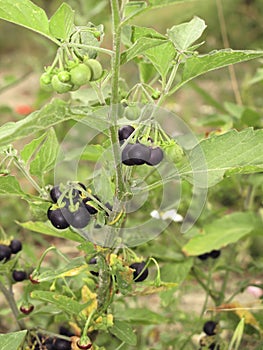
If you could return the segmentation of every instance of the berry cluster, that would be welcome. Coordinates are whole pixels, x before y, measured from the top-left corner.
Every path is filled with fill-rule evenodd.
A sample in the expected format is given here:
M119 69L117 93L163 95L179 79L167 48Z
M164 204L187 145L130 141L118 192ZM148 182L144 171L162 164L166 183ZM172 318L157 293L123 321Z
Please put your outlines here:
M218 324L218 323L212 320L210 320L206 322L203 327L203 330L206 335L206 336L200 339L201 350L203 346L204 347L210 350L220 350L220 345L216 343L215 339L214 339L217 332Z
M164 155L162 149L159 147L147 146L139 142L133 143L135 144L130 143L126 144L126 145L122 151L122 163L128 166L140 165L145 164L152 166L158 165L163 159ZM118 130L118 135L120 144L123 144L132 134L135 130L133 126L129 125L125 125Z
M12 254L16 254L20 251L22 250L22 243L18 240L15 239L11 241L9 245L1 244L0 245L0 261L8 261L11 257Z
M36 350L71 350L71 341L66 340L64 339L49 337L44 335L38 332L37 337L38 338L33 338L32 341L33 349ZM63 331L61 327L60 335L61 333L61 335L70 337L74 335L74 334L68 331L68 329L66 333L64 328L63 326Z
M79 183L79 189L71 189L66 193L62 193L59 186L54 186L50 192L50 196L54 204L49 207L47 214L48 218L53 226L59 229L65 229L71 226L75 228L83 228L87 226L91 220L91 216L96 214L98 211L94 202L90 197L85 196L86 189L85 185ZM58 207L58 201L62 198L60 205ZM98 200L99 200L97 196L93 196Z
M70 91L74 91L80 88L80 86L84 85L91 81L95 81L101 78L103 71L102 67L99 61L86 57L84 57L83 61L75 60L70 60L66 62L64 68L51 67L47 67L46 72L41 75L40 80L40 85L43 90L48 91L54 91L58 93L64 93Z
M201 260L207 260L209 258L215 259L219 257L221 255L221 251L219 250L212 250L211 252L202 254L197 256L199 257L198 258Z

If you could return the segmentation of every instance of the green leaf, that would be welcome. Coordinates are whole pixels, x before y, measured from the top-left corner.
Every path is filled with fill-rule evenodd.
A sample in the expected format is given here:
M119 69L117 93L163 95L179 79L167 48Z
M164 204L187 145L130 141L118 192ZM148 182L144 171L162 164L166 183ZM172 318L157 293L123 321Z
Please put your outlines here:
M118 320L123 321L128 321L137 325L140 324L146 325L157 324L162 324L166 322L166 321L165 317L146 308L131 308L127 309L127 307L125 310L121 309L117 311L114 315Z
M163 281L177 283L178 285L182 283L187 277L193 265L193 260L192 258L188 258L181 262L166 263L161 269L161 277Z
M58 140L57 139L56 134L53 128L51 128L46 134L46 138L44 142L41 146L34 160L31 162L30 167L30 173L39 177L41 177L47 172L53 169L54 168L57 157L59 146Z
M238 50L225 49L213 51L208 54L196 56L192 56L187 59L183 67L182 80L176 86L173 90L174 93L177 90L187 82L196 77L207 72L211 71L234 64L242 62L261 57L263 56L263 51L243 50L245 51Z
M63 295L52 292L46 291L36 290L31 292L30 297L31 295L31 298L39 300L53 304L61 310L67 313L68 314L74 315L78 315L86 306L87 308L87 304L81 304L77 301L73 300L73 299Z
M135 346L137 342L137 338L131 326L127 323L122 321L114 320L114 324L113 327L109 328L109 331L119 339L127 344Z
M254 230L257 227L262 226L262 222L254 213L246 212L237 212L232 214L226 215L219 219L213 221L203 227L199 234L190 239L188 243L183 247L183 252L187 255L193 255L195 256L215 250L219 249L237 241Z
M49 28L50 32L55 38L60 39L67 40L69 37L73 29L74 25L74 12L71 7L67 4L66 3L62 3L61 5L53 15L50 20L49 24Z
M74 232L69 229L62 230L58 230L56 229L50 224L46 222L42 222L38 221L34 222L33 221L29 221L23 223L17 222L19 225L26 229L30 230L34 232L40 233L51 236L56 237L63 238L69 240L70 240L81 243L85 241L81 236Z
M193 43L198 39L200 38L203 32L207 26L206 27L205 21L201 19L198 17L194 17L190 22L184 23L174 26L170 29L166 30L169 38L173 43L175 47L178 51L184 51L189 48L190 48Z
M145 1L132 1L134 2L130 2L125 5L124 10L125 21L129 20L142 12L147 8L147 5Z
M22 26L32 30L52 40L53 39L49 32L49 24L47 16L44 10L39 7L32 2L28 0L0 0L0 18L5 20Z
M0 195L7 195L7 196L11 195L15 195L26 198L27 196L22 190L19 183L15 177L13 176L8 176L0 176Z
M105 150L101 145L97 144L98 145L94 145L90 144L92 145L87 145L84 149L84 150L81 148L76 148L72 150L69 150L65 156L64 161L69 161L79 157L83 160L86 160L92 162L97 162L102 156L105 151ZM80 156L81 154L81 158Z
M25 118L17 122L9 122L0 127L0 146L8 145L16 140L26 137L32 134L46 129L57 124L72 118L72 115L69 113L66 102L58 99L54 99L53 101L38 111L35 111Z
M197 187L209 187L214 185L222 180L224 176L229 176L235 174L255 173L263 170L263 129L254 130L250 127L239 132L235 130L231 130L221 135L215 135L203 140L195 147L190 151L187 165L183 166L179 171L181 176L191 182L194 182Z
M22 330L24 331L20 331L6 334L0 334L0 340L1 350L18 350L22 344L22 343L24 340L27 333L27 330Z
M45 132L44 134L37 138L31 141L31 142L24 146L23 150L20 153L21 157L26 164L29 160L37 150L42 142L46 136Z

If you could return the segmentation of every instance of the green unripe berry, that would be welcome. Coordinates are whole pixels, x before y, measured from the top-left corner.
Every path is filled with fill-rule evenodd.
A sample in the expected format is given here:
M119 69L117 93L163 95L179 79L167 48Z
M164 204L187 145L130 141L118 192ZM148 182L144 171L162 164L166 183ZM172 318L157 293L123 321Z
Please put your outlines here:
M54 75L51 82L53 89L58 93L65 93L71 90L72 86L72 85L68 83L64 83L59 80L58 75Z
M62 82L69 82L71 77L70 78L70 73L67 71L63 71L65 70L61 71L58 74L58 79Z
M52 77L51 76L49 73L43 73L40 78L40 87L45 91L53 91L53 88L51 82Z
M134 104L133 104L129 105L129 106L125 108L125 111L124 116L129 120L137 120L140 116L141 110L138 105Z
M164 145L163 148L168 159L169 160L174 163L178 163L182 158L184 153L183 150L180 145L179 145L174 141L172 140L168 145Z
M84 64L88 66L90 68L91 72L91 81L95 81L102 77L103 69L99 61L98 61L94 59L85 59L84 62Z
M91 78L91 72L90 68L86 65L82 63L75 67L70 70L71 79L71 83L74 85L76 85L80 86L85 84L89 82Z

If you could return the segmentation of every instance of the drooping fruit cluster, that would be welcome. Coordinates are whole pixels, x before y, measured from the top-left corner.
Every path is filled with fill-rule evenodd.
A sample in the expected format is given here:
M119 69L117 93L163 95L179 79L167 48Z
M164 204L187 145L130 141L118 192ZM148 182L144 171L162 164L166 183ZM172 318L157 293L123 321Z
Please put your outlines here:
M204 347L207 349L212 350L220 350L220 346L216 341L215 337L217 333L218 329L218 323L212 320L206 321L203 327L203 330L206 335L200 339L200 346L201 346L200 350Z
M74 91L78 89L82 86L90 82L95 81L101 78L103 71L102 67L99 61L92 58L84 57L83 60L70 60L66 61L63 67L59 68L50 66L46 68L46 72L41 75L40 80L40 85L43 90L48 91L54 91L58 93L65 93L69 91Z
M197 256L199 257L198 258L201 260L207 260L209 258L215 259L219 257L221 255L221 251L219 250L212 250L211 252L202 254Z
M43 334L39 333L38 332L37 337L33 337L31 341L32 349L37 350L71 350L71 341L66 340L64 339L47 336ZM59 333L62 335L68 336L70 337L71 335Z
M48 218L53 226L59 229L65 229L71 226L75 228L83 228L87 226L91 220L91 216L96 214L100 208L89 196L86 196L86 188L84 184L79 183L78 188L72 188L67 190L63 192L58 185L53 187L50 192L50 196L54 204L49 207L47 214ZM93 197L99 201L98 196Z
M20 251L22 250L22 245L21 241L15 239L11 241L9 245L4 244L0 244L0 261L7 261L10 259L12 254L16 254Z
M134 270L133 273L133 278L134 282L141 282L145 280L148 276L149 272L147 267L146 266L146 262L142 261L143 262L138 262L132 263L129 267Z
M127 143L123 149L121 157L122 159L122 163L128 166L140 165L145 164L152 166L158 165L163 159L164 155L162 149L157 146L148 146L139 142L134 143ZM121 145L132 135L135 130L133 126L129 125L125 125L118 130L119 141Z

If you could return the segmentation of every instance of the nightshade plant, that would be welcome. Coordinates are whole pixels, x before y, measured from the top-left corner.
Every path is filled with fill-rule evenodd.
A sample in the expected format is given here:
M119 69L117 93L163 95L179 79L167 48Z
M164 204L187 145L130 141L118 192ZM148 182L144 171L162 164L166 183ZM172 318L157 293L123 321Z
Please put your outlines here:
M44 11L30 0L0 0L0 18L38 33L57 46L54 61L44 68L40 80L40 88L51 93L52 100L20 121L6 123L0 127L1 174L0 181L0 195L16 196L27 202L33 214L37 212L38 221L16 222L25 230L77 242L77 257L71 258L52 245L45 250L32 268L21 266L22 247L14 248L14 238L2 231L0 272L0 289L8 302L16 323L11 333L0 335L1 349L101 349L195 349L227 349L229 339L220 338L220 332L210 334L198 343L191 336L202 333L208 298L213 301L216 325L221 317L215 313L221 308L229 308L242 321L234 323L231 349L237 349L240 344L245 324L251 325L259 345L262 334L260 323L251 313L235 313L237 306L231 299L225 299L226 286L231 270L222 264L220 268L225 271L221 289L214 287L212 275L224 250L249 234L258 232L263 223L256 206L252 207L253 198L260 187L253 186L251 177L246 177L250 207L214 215L211 220L199 220L209 189L238 175L260 173L263 169L263 133L261 127L233 127L206 137L193 135L192 127L164 108L166 100L192 79L210 71L263 56L263 51L253 51L225 49L199 54L198 49L203 43L200 39L206 27L205 21L196 16L188 22L174 25L163 34L152 28L136 26L132 22L136 16L156 8L183 1L148 0L144 1L110 0L112 27L112 44L110 49L103 46L104 24L94 24L86 13L88 25L79 27L74 20L74 10L64 2L49 19ZM184 334L160 338L153 345L143 336L155 325L165 323L169 316L168 309L175 292L188 276L194 278L207 293L201 319ZM129 299L159 294L166 316L157 313L145 307L141 310L131 306ZM134 63L138 71L138 80L133 87L122 79L120 67ZM14 282L24 283L24 289L20 299L16 301L11 290ZM25 192L20 184L22 174L34 188L34 194ZM14 142L29 136L33 139L21 148L14 148ZM51 254L57 256L57 266L49 267L44 263ZM182 214L181 219L174 223L177 210ZM169 230L171 226L177 233L175 238ZM137 325L146 325L144 334ZM174 315L170 322L181 322ZM61 325L70 331L59 332ZM181 195L176 191L181 185ZM153 218L152 210L158 212Z

